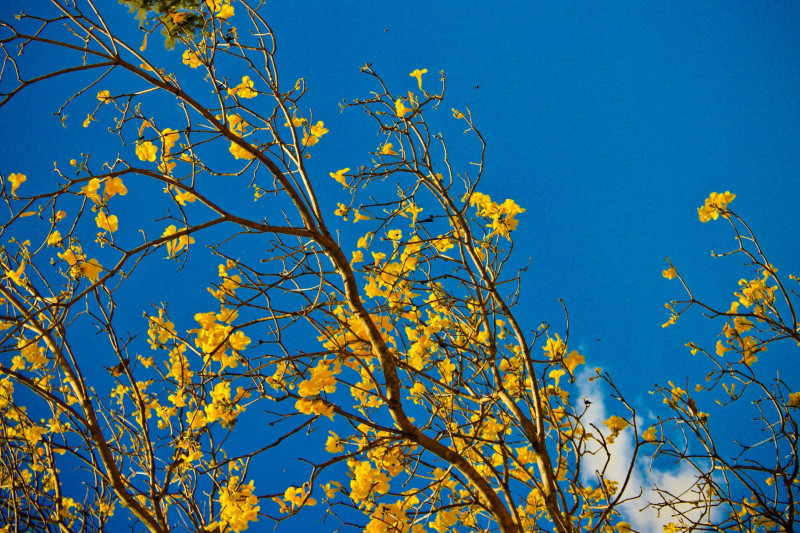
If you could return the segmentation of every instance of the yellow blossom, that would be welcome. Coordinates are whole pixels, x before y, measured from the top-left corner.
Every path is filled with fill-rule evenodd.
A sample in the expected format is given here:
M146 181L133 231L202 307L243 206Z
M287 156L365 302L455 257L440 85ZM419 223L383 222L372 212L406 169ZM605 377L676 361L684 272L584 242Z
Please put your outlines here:
M202 65L203 64L198 54L191 50L186 50L183 52L182 59L183 63L189 66L194 69Z
M97 227L105 231L112 233L118 230L118 219L116 215L107 216L105 212L100 210L95 218Z
M97 178L92 178L85 186L81 188L80 192L86 196L96 204L102 203L102 199L97 192L101 184L100 180Z
M143 161L147 161L154 162L156 158L156 154L158 149L152 142L148 141L138 142L136 146L135 152L138 158Z
M330 453L338 453L343 451L344 447L341 440L335 432L329 431L330 436L328 438L326 442L326 450Z
M382 155L398 155L398 153L397 152L393 150L393 144L391 143L386 143L379 148L379 153Z
M166 242L168 257L174 257L182 250L195 242L191 236L187 235L183 235L175 239L173 239ZM165 237L176 234L178 231L175 225L170 225L165 230L161 237ZM183 228L182 232L187 228Z
M105 200L107 200L118 194L121 196L125 196L127 193L127 189L123 183L122 178L118 177L113 177L106 181L103 196Z
M412 111L412 108L405 107L403 98L398 98L395 102L396 113L398 117L404 117L408 113Z
M232 476L226 485L220 489L218 500L220 507L220 522L230 527L231 530L238 532L246 530L249 526L248 522L257 522L260 508L257 504L259 500L253 493L255 489L252 479L248 484L241 484L239 476ZM216 528L222 530L226 528Z
M107 90L102 90L97 93L97 99L101 102L105 104L109 104L111 103L110 92Z
M47 246L59 246L62 242L62 236L58 230L54 230L47 238Z
M613 443L615 439L619 434L619 433L625 429L630 425L628 421L621 417L614 415L613 414L610 418L603 422L603 425L605 425L611 430L611 434L607 439L609 443Z
M318 121L316 125L310 126L311 134L317 137L321 137L329 131L328 129L324 128L324 124L322 121Z
M346 178L344 174L350 171L350 168L346 168L333 172L329 173L330 177L331 177L338 182L347 188L347 183Z
M27 177L25 175L17 173L11 173L8 178L9 181L12 185L11 192L14 197L16 197L16 192L18 188L23 182L27 181Z
M354 222L358 222L362 220L370 220L373 218L372 217L362 214L357 208L354 212Z
M712 192L705 201L703 206L697 209L700 221L704 223L712 219L716 220L720 214L724 214L728 204L735 199L735 195L727 191L724 193L720 193Z
M387 233L387 238L393 241L396 241L402 238L402 231L398 229L392 229L394 230L389 230Z
M241 159L250 160L254 159L255 155L250 151L236 143L231 140L231 144L229 148L230 153L237 159ZM255 146L251 144L251 147L255 148Z
M419 89L422 90L422 80L421 82L422 75L428 72L427 69L415 69L415 70L411 72L409 76L417 78Z
M240 98L254 98L258 94L254 87L253 81L247 76L243 76L240 84L230 89L229 90L229 94L238 96Z
M25 263L21 263L17 269L18 270L9 270L6 272L6 276L13 281L16 285L20 286L24 285L23 277L24 273Z
M800 392L792 392L791 394L790 392L788 403L787 401L787 406L792 408L796 408L800 407Z

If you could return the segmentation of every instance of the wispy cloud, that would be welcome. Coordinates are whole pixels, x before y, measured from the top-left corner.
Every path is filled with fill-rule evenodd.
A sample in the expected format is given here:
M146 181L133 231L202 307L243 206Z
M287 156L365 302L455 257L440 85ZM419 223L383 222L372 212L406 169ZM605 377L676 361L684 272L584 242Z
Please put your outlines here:
M662 512L660 517L656 509L646 506L648 502L660 501L655 486L674 494L681 494L691 487L695 480L695 470L686 463L680 463L669 469L661 469L653 467L647 457L640 456L633 468L624 496L629 497L635 496L641 491L643 497L625 503L618 508L625 521L630 523L635 530L643 532L660 531L664 525L677 520L670 514ZM635 448L633 431L629 427L617 437L614 443L608 445L608 455L597 445L598 453L584 457L584 483L596 483L595 472L605 470L605 478L622 482L627 475L633 453ZM600 379L590 383L589 378L596 374L588 368L576 376L576 382L581 396L591 402L583 421L585 425L593 424L607 436L610 432L601 424L613 414L626 417L628 413L616 409L612 412L607 412L606 400L608 396L608 391L604 391ZM645 421L640 431L646 430L649 424Z

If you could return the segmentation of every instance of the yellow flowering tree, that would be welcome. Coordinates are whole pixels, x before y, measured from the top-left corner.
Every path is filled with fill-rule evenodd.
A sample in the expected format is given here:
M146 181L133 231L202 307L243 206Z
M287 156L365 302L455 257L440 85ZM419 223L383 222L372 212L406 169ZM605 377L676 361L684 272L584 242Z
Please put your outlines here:
M681 275L678 266L669 261L663 277L682 283L687 297L666 303L671 318L663 325L680 324L679 318L694 308L700 308L703 314L720 325L719 337L714 347L692 342L686 344L692 355L701 355L709 361L709 372L699 382L684 384L685 389L671 382L656 391L672 412L648 429L650 441L658 444L654 458L676 460L691 467L696 482L679 495L662 490L654 507L676 518L672 524L675 531L694 530L712 521L720 530L747 531L791 531L797 518L800 489L798 442L800 434L797 412L800 402L796 378L790 371L782 374L783 360L769 361L769 346L780 345L780 351L800 344L800 328L798 322L798 276L782 276L770 262L753 230L728 206L737 196L727 190L724 194L712 192L698 211L699 221L704 223L721 219L728 221L737 245L724 253L711 253L716 258L743 257L748 270L724 305L711 304ZM729 441L732 429L736 436L733 448L723 446ZM713 419L707 411L714 411Z
M662 389L668 415L648 430L606 373L591 377L611 387L614 413L601 424L593 424L573 385L586 358L569 346L569 334L526 324L518 313L520 273L508 268L515 234L526 211L516 200L492 198L482 187L485 142L468 111L448 113L475 145L478 157L465 170L449 159L444 136L432 133L428 120L443 99L444 81L419 68L410 73L409 85L395 91L367 64L361 71L375 83L371 96L344 105L364 112L376 123L380 139L347 168L315 170L308 160L330 137L324 121L304 107L305 81L281 82L267 7L258 1L135 2L145 35L161 27L181 57L169 68L142 45L111 31L100 2L53 0L48 9L1 23L10 36L0 42L11 68L2 71L0 106L30 85L52 83L74 71L86 76L85 87L56 111L66 127L74 127L64 110L75 107L116 134L123 142L108 153L83 154L35 183L17 169L3 180L2 197L10 214L1 227L11 241L0 250L0 495L0 514L7 530L98 531L120 529L120 520L132 520L134 530L244 531L256 523L276 524L323 506L334 530L349 524L374 533L438 531L631 531L619 510L639 495L629 476L642 455L690 457L678 436L702 443L708 418L680 386ZM791 290L773 286L776 270L758 253L744 251L748 240L734 224L743 252L762 261L758 276L742 284L738 298L747 311L727 313L725 350L740 352L742 360L711 378L727 391L770 342L797 337ZM715 483L708 503L737 518L742 527L790 519L797 486L790 459L769 471L784 490L771 507L761 498L725 493L735 482L717 477L739 472L707 446L697 462L699 479ZM148 290L156 271L188 293L196 288L195 257L214 258L215 271L201 290L205 303L189 310ZM800 398L780 385L765 387L787 424L769 441L784 453ZM633 442L623 474L593 461L625 434ZM74 64L41 76L35 53L74 52ZM303 464L284 476L259 476L294 453L303 442ZM732 217L728 193L709 199L700 218ZM324 203L318 194L320 178L341 189L340 201ZM686 497L662 491L660 506L681 513ZM670 303L671 322L700 301ZM345 239L336 234L345 222L357 224ZM32 45L31 52L17 59L14 47ZM666 276L683 280L672 264ZM775 303L781 294L791 312ZM172 103L180 113L163 112Z

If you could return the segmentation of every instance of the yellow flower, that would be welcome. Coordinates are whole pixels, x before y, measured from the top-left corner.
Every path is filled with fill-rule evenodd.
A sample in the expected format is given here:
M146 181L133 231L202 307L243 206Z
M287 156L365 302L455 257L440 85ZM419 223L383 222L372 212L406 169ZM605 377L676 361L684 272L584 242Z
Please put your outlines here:
M350 171L350 168L345 168L340 170L339 170L334 173L333 172L329 173L330 177L331 177L338 182L347 188L347 183L346 178L344 175L345 173Z
M422 85L421 78L423 74L428 72L427 69L415 69L414 71L410 73L410 76L416 78L418 82L419 89L422 90Z
M665 278L670 280L676 278L677 274L676 270L671 266L670 268L662 271L662 276Z
M382 155L398 155L398 153L397 152L393 150L393 144L391 143L386 143L379 148L379 153Z
M156 155L158 148L149 141L139 142L138 141L135 151L136 154L140 160L154 162L156 158Z
M395 101L396 113L398 117L403 117L413 109L405 107L403 98L399 98Z
M247 76L242 76L242 82L238 85L229 90L229 94L234 94L241 98L251 98L256 97L258 93L253 89L254 85L251 79Z
M180 138L180 135L177 131L170 128L166 128L161 132L162 146L162 157L166 157L171 151L171 150Z
M103 269L99 262L95 259L91 259L80 264L80 271L83 276L87 277L90 281L95 282L99 280L99 276Z
M302 140L302 144L305 146L312 146L316 144L319 140L318 138L312 135L309 135L308 131L304 130L304 135Z
M229 149L230 153L237 159L253 160L255 156L249 151L245 148L232 141ZM253 144L252 146L255 148Z
M341 203L337 203L337 208L334 213L335 214L342 217L345 221L347 220L347 216L350 210L351 209L347 206Z
M97 99L101 102L105 104L109 104L111 103L110 92L107 90L102 90L97 93Z
M393 241L396 241L402 238L402 231L398 229L394 229L387 232L387 238Z
M189 66L194 69L202 65L203 64L198 54L191 50L184 50L182 57L183 63Z
M6 276L10 279L17 285L22 286L24 283L23 279L24 273L25 263L21 263L16 271L11 270L7 271Z
M324 122L318 121L316 125L310 126L310 131L311 135L319 138L326 134L329 130L324 127Z
M83 123L83 127L86 128L90 125L91 122L96 120L92 114L88 114L86 118Z
M571 352L565 357L564 362L569 372L572 373L578 365L586 363L585 362L584 356L580 354L575 350Z
M703 206L697 209L700 221L704 223L712 219L716 220L720 214L724 214L728 204L735 199L735 195L727 191L724 193L720 193L712 192L705 201Z
M287 122L283 125L286 127L299 127L305 125L307 122L305 118L299 118L296 116L296 112L293 112L292 118L287 120Z
M61 244L63 239L59 231L55 230L47 237L47 246L57 246Z
M12 186L11 191L12 195L16 197L16 192L18 188L23 182L27 181L27 178L24 174L13 173L9 175L8 179Z
M372 217L362 214L357 208L354 212L354 222L357 222L363 220L370 220L373 218Z
M642 437L645 442L654 442L656 439L656 426L652 426L642 434Z
M248 484L240 484L239 476L232 476L226 485L221 488L218 499L220 506L220 522L229 526L231 530L238 532L246 530L249 526L248 522L258 520L258 513L261 508L257 505L259 500L253 493L255 489L252 479ZM226 530L225 526L211 529Z
M97 227L104 230L112 233L118 230L118 219L116 215L107 216L104 211L100 211L95 219Z
M175 257L175 255L190 244L194 244L195 240L191 236L187 235L183 235L175 239L173 239L166 242L168 257ZM178 231L175 225L170 225L161 236L164 237L176 234Z
M622 431L627 428L630 424L625 419L615 415L612 415L610 418L603 422L603 425L605 425L611 430L611 434L608 438L608 443L613 443L615 439L619 434Z
M87 184L87 185L81 188L80 192L86 196L96 204L102 203L102 199L100 197L97 193L101 183L98 178L92 178Z
M800 392L794 392L789 394L789 400L787 403L788 407L795 408L796 408L800 407Z
M234 8L230 4L229 0L206 0L206 4L211 10L215 12L217 17L225 19L234 15Z
M326 442L326 450L330 453L336 453L344 451L344 447L341 440L335 432L329 431L330 436L328 438Z
M453 117L457 119L465 118L465 115L461 112L458 110L454 108L452 108Z
M120 177L115 177L106 181L104 191L104 199L108 200L109 199L118 194L124 197L127 193L127 189L124 184Z

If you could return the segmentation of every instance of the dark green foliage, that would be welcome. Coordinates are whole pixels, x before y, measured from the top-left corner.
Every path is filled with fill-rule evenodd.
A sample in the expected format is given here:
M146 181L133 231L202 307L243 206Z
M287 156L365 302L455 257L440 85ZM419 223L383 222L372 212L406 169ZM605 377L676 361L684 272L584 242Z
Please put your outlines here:
M161 26L161 31L165 38L165 45L169 50L174 48L176 39L181 35L192 37L202 30L205 22L201 10L200 0L121 0L119 1L129 7L130 11L136 13L136 18L142 21L142 26Z

